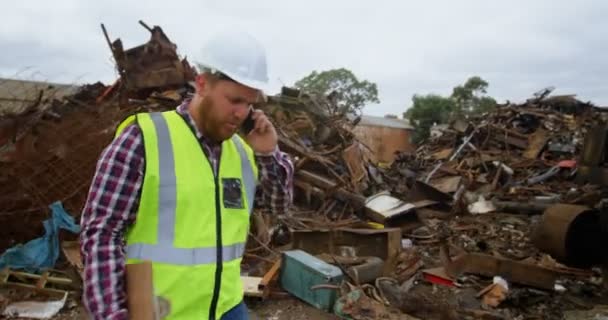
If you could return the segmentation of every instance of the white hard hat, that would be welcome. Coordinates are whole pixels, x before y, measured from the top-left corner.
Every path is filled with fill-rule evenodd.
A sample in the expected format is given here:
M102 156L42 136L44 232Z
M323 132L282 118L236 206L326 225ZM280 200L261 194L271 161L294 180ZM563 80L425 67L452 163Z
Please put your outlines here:
M269 83L265 49L254 37L247 33L243 32L224 32L215 36L206 43L201 50L200 57L200 61L196 61L202 66L213 72L219 72L227 76L237 82L249 87L265 92L268 90Z

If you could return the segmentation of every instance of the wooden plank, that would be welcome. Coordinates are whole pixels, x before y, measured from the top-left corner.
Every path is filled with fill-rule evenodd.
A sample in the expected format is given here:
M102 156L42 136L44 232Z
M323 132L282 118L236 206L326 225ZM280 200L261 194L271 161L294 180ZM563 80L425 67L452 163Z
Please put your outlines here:
M262 291L262 294L264 298L268 297L270 292L269 287L269 283L275 279L277 275L281 265L281 259L277 259L273 265L267 273L266 273L262 279L259 284L258 289Z
M339 200L348 201L351 206L358 207L363 207L365 203L365 198L361 195L350 192L343 188L339 188L337 183L324 177L305 170L301 170L296 173L296 179L300 179L326 191L331 191L333 196L339 199Z
M22 272L14 271L10 271L9 269L7 279L8 279L9 276L12 276L20 278L24 280L24 281L31 280L39 280L44 277L43 275L33 274ZM49 283L65 285L70 285L74 282L70 279L66 278L55 277L47 275L45 283Z
M0 273L0 284L3 284L7 282L9 277L9 271L10 271L8 267L5 267Z
M548 131L540 129L533 134L529 137L529 144L527 150L523 154L524 157L528 159L537 159L541 151L547 143L549 139L550 135Z
M36 284L36 286L39 290L40 289L44 288L48 280L49 276L49 272L47 271L46 270L38 280Z
M356 187L360 181L365 178L367 173L363 164L363 155L359 147L355 142L352 145L343 150L343 158L346 164L351 175L351 181Z
M84 267L81 256L78 241L64 241L61 245L64 255L70 264L75 267L81 278L83 277Z
M5 267L0 273L0 286L25 289L40 293L52 295L62 296L68 293L73 293L73 283L72 279L53 276L47 271L42 275L13 271ZM66 289L55 289L47 288L48 284L52 284L66 287Z
M447 159L451 156L454 151L454 148L447 148L440 151L434 153L430 156L432 157L436 160L443 160Z
M461 176L449 176L451 177L446 177L435 180L430 183L431 185L440 191L446 193L453 193L457 191L460 185L462 178Z
M510 136L506 136L501 134L497 134L492 137L493 139L510 145L516 147L520 149L527 149L528 145L527 141L516 137Z
M391 273L398 255L401 250L401 242L402 232L400 228L368 229L339 228L331 230L327 229L319 230L298 230L293 232L293 249L300 249L313 255L324 253L339 254L339 246L355 246L358 250L358 255L363 256L377 256L385 261L385 276Z

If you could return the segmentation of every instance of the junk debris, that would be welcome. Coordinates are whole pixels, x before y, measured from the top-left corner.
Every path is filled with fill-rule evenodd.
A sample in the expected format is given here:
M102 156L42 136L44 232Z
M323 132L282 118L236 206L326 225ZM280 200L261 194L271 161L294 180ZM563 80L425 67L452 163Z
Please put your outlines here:
M52 218L44 221L44 225L45 233L43 237L32 240L24 245L19 245L9 249L0 256L0 269L6 268L21 269L30 272L36 272L53 267L59 257L60 252L59 237L59 233L60 229L64 229L76 234L80 231L80 227L74 223L73 218L63 208L60 202L55 202L50 207L52 214Z
M45 319L50 319L60 311L65 305L67 298L67 294L65 294L61 300L55 301L40 302L32 301L17 302L9 305L3 310L3 315L12 318L17 318L22 317L22 318Z
M286 87L259 105L277 128L280 148L291 156L295 166L295 204L288 212L266 213L256 208L242 266L247 299L280 299L291 296L344 319L407 318L557 319L605 304L608 263L602 247L607 235L607 159L608 113L603 109L569 96L551 96L552 89L543 90L521 104L507 103L482 116L459 120L433 128L433 135L413 152L399 154L389 166L374 163L370 149L352 133L359 121L340 113L330 97ZM170 110L191 96L195 69L177 53L177 47L160 27L139 23L152 34L146 43L125 50L120 39L111 40L104 25L102 30L121 78L109 85L99 83L72 87L58 95L49 87L40 87L26 97L16 97L25 104L11 112L0 112L0 223L3 227L0 251L43 235L43 221L48 220L48 204L61 203L77 225L99 155L112 138L119 121L137 112ZM26 272L4 268L0 285L56 294L71 292L80 285L82 269L74 234L63 233L40 253L53 259ZM53 266L71 270L68 276L56 275Z
M146 23L140 20L139 23L151 34L150 39L147 43L125 50L122 43L121 38L111 42L108 33L104 25L100 25L112 53L119 73L124 84L128 90L132 90L178 87L189 81L194 81L195 70L189 64L186 58L180 60L176 51L177 46L171 42L162 29L158 26L149 27Z

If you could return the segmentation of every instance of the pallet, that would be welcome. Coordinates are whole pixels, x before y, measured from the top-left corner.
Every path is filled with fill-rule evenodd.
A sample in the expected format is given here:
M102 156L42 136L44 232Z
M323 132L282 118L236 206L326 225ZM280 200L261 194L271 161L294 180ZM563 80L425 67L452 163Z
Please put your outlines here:
M32 274L24 272L10 270L9 268L5 268L0 271L0 286L11 287L21 289L28 289L36 292L54 296L58 295L62 297L66 293L73 293L75 292L74 288L75 284L73 280L69 278L60 276L63 275L60 271L50 270L45 271L41 274Z

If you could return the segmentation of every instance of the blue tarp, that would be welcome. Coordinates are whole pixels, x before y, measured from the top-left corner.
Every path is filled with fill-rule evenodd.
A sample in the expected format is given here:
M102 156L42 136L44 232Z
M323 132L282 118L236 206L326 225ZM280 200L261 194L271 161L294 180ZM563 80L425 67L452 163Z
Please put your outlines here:
M49 206L52 212L52 218L43 222L45 230L45 236L30 241L24 245L20 244L7 250L0 258L0 269L7 267L16 270L24 270L31 273L38 273L45 269L53 268L59 256L60 251L59 236L60 228L76 233L80 232L80 226L74 223L74 219L64 209L61 202L55 202Z

